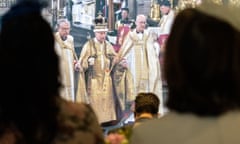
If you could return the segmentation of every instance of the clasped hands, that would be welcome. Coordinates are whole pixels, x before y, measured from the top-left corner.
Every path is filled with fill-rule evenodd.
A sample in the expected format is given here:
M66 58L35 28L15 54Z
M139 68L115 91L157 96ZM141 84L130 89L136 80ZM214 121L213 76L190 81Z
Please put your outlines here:
M127 67L127 63L126 59L122 58L121 60L119 57L115 56L113 60L113 64L117 64L118 63L124 67ZM95 61L95 58L94 57L90 57L89 59L88 57L88 62L90 66L94 65Z
M128 67L127 60L124 58L120 58L116 56L115 58L114 56L113 63L113 64L117 64L118 63L124 67L127 68Z
M120 58L116 56L115 58L114 56L113 63L113 64L117 64L118 63L124 67L127 68L128 67L127 60L123 58L121 60ZM77 62L76 62L74 66L76 71L81 71L79 72L83 71L83 69L79 61ZM88 61L89 66L91 66L95 64L95 58L93 57L89 57L87 61Z
M83 70L83 69L79 61L77 62L76 62L74 66L76 71L78 71L82 72ZM88 63L90 66L94 65L95 62L95 58L93 57L89 57L88 59Z
M83 70L83 69L80 64L80 62L76 62L74 66L75 70L78 71L82 72Z

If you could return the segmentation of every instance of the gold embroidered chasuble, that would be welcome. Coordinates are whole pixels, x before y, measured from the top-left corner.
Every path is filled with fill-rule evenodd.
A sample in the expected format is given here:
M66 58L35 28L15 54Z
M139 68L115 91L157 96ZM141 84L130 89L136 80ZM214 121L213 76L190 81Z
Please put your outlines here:
M85 83L81 81L84 80L84 73L80 71L77 94L77 98L81 98L84 100L88 100L90 104L93 108L97 116L100 123L112 120L116 120L115 102L114 101L112 81L110 73L112 65L111 66L111 61L109 56L115 56L116 54L112 46L109 42L105 41L104 43L100 43L95 39L87 42L84 46L81 52L79 60L81 66L83 67L84 71L88 71L85 76L86 78L86 84L85 84L87 91L88 98L85 97L84 94L83 88L80 88L82 83ZM93 66L89 66L88 64L88 60L91 56L95 57L95 61Z
M68 35L66 40L64 41L61 39L59 34L58 31L55 35L56 42L55 47L56 53L58 54L60 61L60 67L61 81L63 85L63 86L60 91L60 95L65 99L69 101L75 101L74 84L74 60L77 60L77 58L74 47L73 37L69 35Z
M133 81L131 73L126 67L124 67L120 64L116 64L114 67L112 76L114 88L115 95L118 101L118 115L121 120L122 115L123 116L124 116L124 112L127 112L132 111L131 108L132 103L135 99L133 83Z
M134 31L129 32L125 39L125 40L118 54L118 56L121 60L123 58L127 60L128 66L133 78L134 88L134 94L137 95L137 93L142 92L152 92L156 94L159 98L161 102L159 111L162 115L163 113L163 108L162 87L160 64L158 58L158 54L154 47L154 41L152 35L148 33L146 29L142 35L142 39L136 32L136 30L132 30Z

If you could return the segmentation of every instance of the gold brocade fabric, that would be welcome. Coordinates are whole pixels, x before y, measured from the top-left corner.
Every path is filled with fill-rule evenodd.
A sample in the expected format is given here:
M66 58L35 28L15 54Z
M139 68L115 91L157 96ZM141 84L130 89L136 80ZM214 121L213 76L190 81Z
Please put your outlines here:
M229 0L229 5L233 6L240 7L240 1L238 0Z
M152 92L156 94L159 98L161 102L159 111L162 115L163 111L162 86L161 76L160 65L158 58L158 55L153 45L153 40L152 36L147 32L149 31L144 31L143 37L141 40L138 36L135 30L134 31L130 31L127 35L123 44L118 54L119 59L123 58L126 59L134 82L134 95L137 95L137 93L142 92Z
M89 104L90 102L89 98L87 94L86 88L85 77L85 73L82 71L80 71L79 74L78 85L76 93L76 102L81 102Z
M87 80L86 85L87 92L90 105L92 106L97 116L100 123L112 120L116 120L115 104L113 94L113 89L111 75L110 77L111 62L107 55L116 55L114 50L110 43L106 42L102 44L92 41L88 41L84 46L81 52L80 56L79 61L84 70L88 71L85 76ZM96 56L95 59L94 65L92 67L88 65L88 59L92 56ZM80 78L83 79L79 81L78 85L81 85L82 81L85 78ZM81 89L78 88L77 93L78 94L80 94ZM81 97L79 96L77 95L77 97ZM82 76L81 74L80 77Z
M136 87L136 91L139 92L144 92L148 90L148 88L149 70L147 57L147 53L145 44L147 39L149 38L145 34L142 40L136 38L139 36L134 35L130 38L134 41L134 57L136 58L135 63L135 67L136 71L135 75L135 79L134 83Z
M60 61L60 68L61 78L61 82L63 85L62 90L61 88L60 94L63 98L69 101L75 101L74 86L74 59L78 60L77 59L74 47L73 38L73 37L69 35L65 41L62 41L58 32L55 34L56 44L55 49L59 57Z
M128 69L124 67L120 64L116 64L113 70L113 80L115 92L115 94L118 100L120 106L118 107L121 113L123 111L128 111L130 110L131 102L133 102L135 98L134 92L133 81L131 73Z

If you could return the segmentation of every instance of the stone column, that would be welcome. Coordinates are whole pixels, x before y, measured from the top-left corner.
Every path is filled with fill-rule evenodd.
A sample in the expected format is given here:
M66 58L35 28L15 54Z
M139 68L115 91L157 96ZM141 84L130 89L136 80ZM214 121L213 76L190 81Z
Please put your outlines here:
M128 0L127 5L128 3L129 12L129 16L130 18L135 19L137 14L137 0Z

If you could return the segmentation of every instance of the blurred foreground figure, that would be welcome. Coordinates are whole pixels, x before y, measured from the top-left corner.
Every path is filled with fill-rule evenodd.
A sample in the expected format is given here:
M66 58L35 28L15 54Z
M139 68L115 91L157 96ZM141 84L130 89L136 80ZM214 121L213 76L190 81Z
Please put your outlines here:
M149 121L150 120L159 118L159 112L158 114L160 101L158 97L158 96L152 93L139 93L136 97L134 103L135 104L134 109L134 116L135 120L134 123L126 125L122 127L114 129L108 132L108 134L105 138L106 143L109 144L123 144L128 143L132 133L132 129L140 125L145 122Z
M3 94L0 97L0 144L86 144L103 144L103 137L101 129L98 124L96 116L88 105L84 104L77 104L65 101L60 97L59 92L61 86L60 79L59 60L54 48L54 37L53 32L50 26L42 17L40 13L41 7L37 2L25 1L14 6L2 17L2 21L0 37L0 65L1 69L0 73L1 85L0 90Z
M170 35L166 44L165 63L164 69L169 91L168 99L166 104L170 112L160 119L146 122L134 129L131 144L173 144L177 143L182 144L198 144L202 143L207 144L240 144L240 138L239 136L240 128L239 124L240 118L240 40L239 13L238 9L221 6L207 6L203 6L197 9L185 9L178 14L173 25Z

